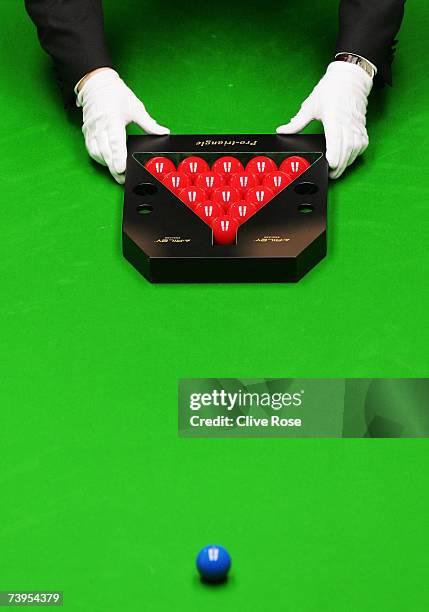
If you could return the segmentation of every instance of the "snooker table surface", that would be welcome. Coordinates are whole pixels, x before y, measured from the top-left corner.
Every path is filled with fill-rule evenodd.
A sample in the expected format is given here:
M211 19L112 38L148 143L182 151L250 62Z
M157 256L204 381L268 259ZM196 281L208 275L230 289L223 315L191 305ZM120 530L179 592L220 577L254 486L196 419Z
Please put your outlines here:
M87 158L78 120L66 116L47 57L40 51L33 27L19 2L4 0L0 5L2 57L8 57L0 84L3 119L2 141L1 324L0 432L0 590L64 590L66 611L197 610L414 611L427 610L428 446L426 439L182 439L177 433L177 383L180 378L217 377L422 377L428 375L428 274L429 270L427 181L429 60L426 49L426 2L408 2L394 69L394 87L372 93L368 118L370 146L363 159L329 188L328 257L296 285L150 285L121 256L122 188ZM216 2L216 10L200 3L146 2L143 7L126 0L105 3L106 27L116 66L160 123L170 126L172 133L268 133L291 117L319 78L335 44L338 2ZM226 546L234 560L230 580L218 589L200 584L193 563L199 549L212 541ZM322 129L314 123L307 133Z

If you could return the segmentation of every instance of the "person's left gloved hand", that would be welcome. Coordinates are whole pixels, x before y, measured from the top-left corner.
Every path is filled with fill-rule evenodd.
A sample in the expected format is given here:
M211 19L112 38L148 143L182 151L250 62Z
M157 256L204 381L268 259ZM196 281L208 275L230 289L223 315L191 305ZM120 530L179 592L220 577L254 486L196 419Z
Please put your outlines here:
M76 102L77 106L82 108L83 114L83 125L82 130L88 152L95 161L108 167L113 178L120 184L125 183L125 175L127 155L126 136L126 126L132 122L136 122L147 134L160 135L166 135L170 133L169 129L158 124L156 120L149 115L143 103L124 82L115 70L108 68L95 71L83 78L86 80L78 92Z
M290 122L277 128L277 134L293 134L299 132L313 120L320 120L323 124L325 132L327 146L326 157L331 170L330 177L334 179L340 177L346 168L354 162L356 158L364 152L368 145L368 137L366 127L366 112L368 99L373 83L372 79L360 66L340 61L334 61L329 66L325 74L309 96L304 102L296 116L292 118Z

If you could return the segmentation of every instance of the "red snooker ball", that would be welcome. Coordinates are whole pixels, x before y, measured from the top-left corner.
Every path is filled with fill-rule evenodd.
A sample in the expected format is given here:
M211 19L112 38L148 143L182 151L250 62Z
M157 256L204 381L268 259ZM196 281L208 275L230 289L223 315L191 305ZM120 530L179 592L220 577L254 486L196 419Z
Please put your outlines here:
M255 204L259 209L263 206L274 197L275 193L268 187L262 186L256 186L258 187L251 188L248 192L246 196L246 201Z
M268 174L264 176L263 182L263 186L270 188L274 193L278 193L291 183L294 179L291 175L285 172L281 171L276 171Z
M310 167L311 164L304 158L299 156L292 156L287 158L282 162L280 166L280 170L285 172L291 175L294 179L301 174Z
M212 200L221 204L226 212L231 204L240 200L240 194L239 190L233 187L225 186L215 189L212 196Z
M258 182L262 183L264 176L269 173L277 170L277 166L275 162L270 158L266 156L256 156L249 161L246 166L246 171L256 175Z
M210 199L215 189L224 185L224 178L220 174L213 172L205 172L197 175L194 181L194 185L201 188L205 190L208 198Z
M206 201L206 195L203 189L198 187L190 186L182 189L178 194L180 199L186 204L193 209L200 203Z
M230 177L234 174L238 172L242 172L244 169L243 165L240 160L231 156L223 156L215 161L212 166L212 171L221 174L228 183Z
M210 201L206 201L197 205L194 210L196 214L202 218L206 222L210 224L213 219L217 217L223 216L224 213L222 205L218 203Z
M176 171L176 168L173 162L169 159L161 156L157 156L150 159L146 162L145 167L150 173L160 180L168 173Z
M248 172L239 172L232 175L230 181L230 186L235 188L239 190L242 198L245 198L248 190L253 187L257 186L257 179L255 175Z
M221 245L228 245L235 244L237 231L239 224L238 220L228 215L223 215L212 220L211 225L213 232L213 236L214 244Z
M249 202L244 201L240 201L232 204L229 209L228 214L232 217L238 220L240 224L243 223L254 214L257 212L257 206Z
M176 172L171 172L167 174L163 177L163 183L166 187L172 191L177 194L182 189L190 185L190 180L188 175L182 172Z
M203 158L196 156L189 156L181 161L178 166L178 170L181 172L184 172L190 176L192 182L198 174L210 171L209 165Z

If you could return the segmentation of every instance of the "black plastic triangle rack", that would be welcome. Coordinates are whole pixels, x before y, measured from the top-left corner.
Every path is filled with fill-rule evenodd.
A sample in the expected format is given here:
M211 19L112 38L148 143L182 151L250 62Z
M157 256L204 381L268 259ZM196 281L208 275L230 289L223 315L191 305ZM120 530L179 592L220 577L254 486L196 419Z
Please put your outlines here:
M122 233L124 257L150 281L158 283L253 282L297 282L326 255L326 236L328 167L325 156L325 140L323 135L174 135L170 136L129 136ZM272 192L264 206L254 201L248 208L254 213L244 219L228 221L232 213L222 203L222 211L216 220L200 217L193 205L206 203L206 214L213 214L212 202L217 198L234 196L236 190L227 186L238 181L227 174L232 164L225 159L233 160L232 171L254 170L258 162L248 163L256 158L271 160L266 170L275 173L268 180L258 164L256 187L284 179L283 174L277 175L278 169L292 172L290 180L279 190ZM223 187L202 196L199 188L189 189L199 181L193 171L214 172L224 162ZM181 192L171 187L177 179L175 174L166 179L166 173L178 170L188 188ZM234 239L217 243L215 227L219 231L235 229ZM244 191L239 197L234 210L242 211L251 191ZM252 193L258 197L262 194L254 185ZM298 167L297 158L304 161L298 172L293 174ZM168 162L159 164L153 158L161 158Z

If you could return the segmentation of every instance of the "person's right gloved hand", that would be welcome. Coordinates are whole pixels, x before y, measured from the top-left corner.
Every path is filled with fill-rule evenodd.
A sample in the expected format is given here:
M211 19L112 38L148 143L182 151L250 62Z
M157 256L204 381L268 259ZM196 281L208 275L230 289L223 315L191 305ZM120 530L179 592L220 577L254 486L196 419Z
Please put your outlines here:
M126 136L126 126L133 122L139 125L146 133L156 135L165 135L170 133L169 129L158 124L147 112L144 105L113 69L104 69L89 77L84 83L77 96L76 105L83 108L83 126L82 130L89 155L96 161L108 167L112 175L118 183L123 184L125 180L126 161L127 157Z

